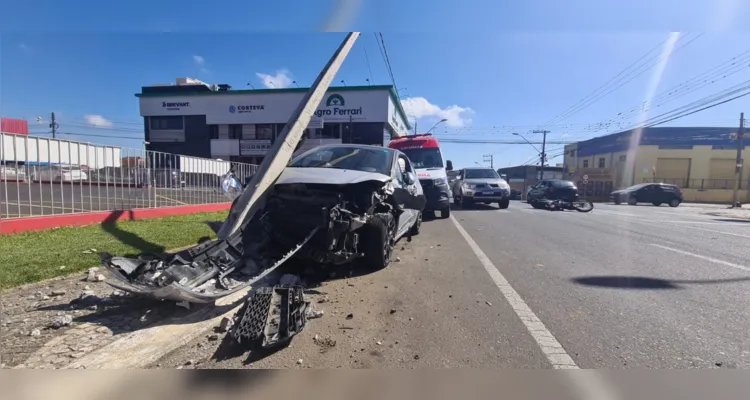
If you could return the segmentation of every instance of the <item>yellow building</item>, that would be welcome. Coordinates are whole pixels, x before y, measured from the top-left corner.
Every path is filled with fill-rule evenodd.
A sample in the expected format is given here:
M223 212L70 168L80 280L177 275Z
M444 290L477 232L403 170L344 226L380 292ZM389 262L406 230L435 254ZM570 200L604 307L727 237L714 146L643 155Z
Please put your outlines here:
M733 137L738 128L698 127L653 127L613 134L565 146L564 171L569 179L580 181L584 175L588 175L591 187L599 182L602 189L597 191L594 197L604 197L604 192L644 182L660 182L674 184L683 189L685 201L731 203L735 181L735 166L737 143ZM744 164L741 181L740 202L749 202L748 191L748 179L750 175L750 166ZM743 159L750 155L746 146L743 150Z

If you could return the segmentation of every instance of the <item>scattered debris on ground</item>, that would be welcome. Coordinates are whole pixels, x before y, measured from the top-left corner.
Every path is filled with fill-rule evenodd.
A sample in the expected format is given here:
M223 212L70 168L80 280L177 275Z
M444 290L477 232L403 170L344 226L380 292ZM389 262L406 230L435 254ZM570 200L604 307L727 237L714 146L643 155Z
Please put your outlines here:
M63 327L70 326L73 321L73 320L72 316L68 315L60 315L55 317L50 325L51 328L55 329L59 329Z
M247 299L235 318L236 322L232 335L237 342L249 346L257 344L264 348L273 347L287 342L304 328L307 319L306 315L309 303L305 298L302 286L275 286L273 287L262 287L258 289Z
M224 317L221 321L218 329L219 329L220 332L229 332L234 324L234 320L233 319L228 317Z
M329 337L323 337L319 335L316 334L313 339L314 343L324 348L331 348L336 346L336 341L333 339Z

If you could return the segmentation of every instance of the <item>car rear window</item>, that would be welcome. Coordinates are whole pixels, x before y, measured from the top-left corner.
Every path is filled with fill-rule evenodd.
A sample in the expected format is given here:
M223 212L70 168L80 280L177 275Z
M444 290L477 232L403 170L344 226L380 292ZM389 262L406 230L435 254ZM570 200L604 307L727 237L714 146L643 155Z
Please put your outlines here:
M553 181L552 184L553 187L560 188L575 188L575 186L573 182L569 181Z

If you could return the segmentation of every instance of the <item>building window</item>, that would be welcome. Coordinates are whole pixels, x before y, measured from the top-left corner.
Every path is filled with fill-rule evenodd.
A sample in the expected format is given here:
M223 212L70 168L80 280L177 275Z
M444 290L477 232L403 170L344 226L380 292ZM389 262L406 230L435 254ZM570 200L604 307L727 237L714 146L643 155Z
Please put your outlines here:
M588 160L583 160L583 168L588 168L589 165Z
M229 125L229 139L242 139L242 125L240 124L236 124L232 125Z
M570 157L575 157L576 151L574 150L570 150Z
M341 124L325 124L321 130L321 128L316 128L312 133L312 137L310 138L317 139L341 139Z
M605 158L599 158L598 163L598 167L601 168L605 168Z
M625 162L626 160L626 155L620 155L619 158L620 162Z
M162 116L160 117L150 117L150 130L184 130L184 121L182 116Z
M256 139L269 140L273 140L274 136L274 124L257 124L256 127Z
M661 149L668 150L688 150L693 149L693 145L659 145L658 147L661 151Z
M210 125L209 127L209 131L210 139L219 139L219 132L218 125Z

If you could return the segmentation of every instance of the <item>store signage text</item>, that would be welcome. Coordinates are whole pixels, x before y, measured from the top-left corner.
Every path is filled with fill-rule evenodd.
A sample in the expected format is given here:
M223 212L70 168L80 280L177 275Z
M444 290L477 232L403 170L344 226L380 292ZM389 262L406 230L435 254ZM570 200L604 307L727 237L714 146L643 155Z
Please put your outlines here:
M327 99L325 104L327 108L315 110L315 116L319 118L326 116L347 116L362 115L363 113L362 107L356 108L344 108L346 104L343 96L336 94L332 94Z
M190 103L191 102L162 102L162 107L166 109L167 110L178 110L185 107L189 107Z
M230 105L229 108L229 112L232 113L250 113L254 111L265 110L264 105Z

